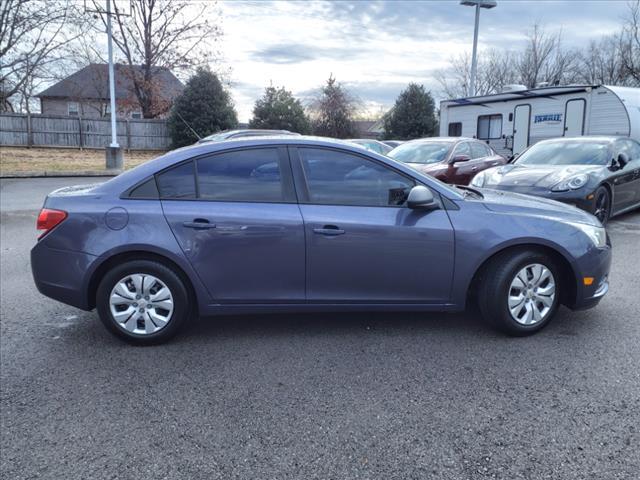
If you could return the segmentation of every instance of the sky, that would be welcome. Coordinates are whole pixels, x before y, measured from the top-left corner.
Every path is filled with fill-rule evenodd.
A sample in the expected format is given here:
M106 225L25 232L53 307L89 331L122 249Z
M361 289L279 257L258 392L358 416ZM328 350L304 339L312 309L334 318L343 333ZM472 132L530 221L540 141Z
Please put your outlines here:
M398 94L411 82L422 84L439 100L442 96L433 75L436 70L446 69L452 56L471 50L473 36L474 8L460 5L459 0L427 1L311 1L223 0L218 4L223 34L219 47L222 56L217 68L229 71L230 87L240 121L248 122L255 101L269 85L284 86L305 102L309 101L331 74L357 97L363 110L373 115L392 106ZM609 0L593 1L576 0L558 1L498 0L497 8L481 10L479 44L480 49L496 48L517 49L524 45L526 31L536 22L550 32L561 30L564 44L569 47L583 47L591 40L619 31L627 9L626 1Z

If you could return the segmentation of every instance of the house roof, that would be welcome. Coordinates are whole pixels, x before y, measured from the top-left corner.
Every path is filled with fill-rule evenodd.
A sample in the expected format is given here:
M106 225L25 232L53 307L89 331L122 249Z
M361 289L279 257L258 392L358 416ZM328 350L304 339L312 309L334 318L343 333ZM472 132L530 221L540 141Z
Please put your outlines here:
M90 64L41 92L35 97L52 97L86 99L109 99L108 64ZM142 66L134 66L114 64L116 98L122 99L131 97L134 91L133 84L133 76L142 76ZM182 91L183 85L169 69L161 67L153 67L153 77L158 81L159 93L163 98L172 99Z

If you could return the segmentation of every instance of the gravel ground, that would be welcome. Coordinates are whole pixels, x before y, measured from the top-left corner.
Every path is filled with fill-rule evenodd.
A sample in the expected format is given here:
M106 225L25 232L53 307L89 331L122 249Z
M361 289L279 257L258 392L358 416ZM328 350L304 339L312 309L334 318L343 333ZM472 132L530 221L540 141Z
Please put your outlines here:
M245 316L202 319L169 345L137 349L121 343L105 331L94 313L83 312L40 296L31 281L28 252L35 240L34 219L45 191L83 179L2 180L1 252L0 369L1 440L0 478L97 479L107 478L334 479L368 478L393 479L637 479L640 468L640 297L638 291L640 212L614 219L609 228L615 249L610 292L596 309L584 312L560 311L556 321L534 338L509 339L486 328L474 314L336 314Z

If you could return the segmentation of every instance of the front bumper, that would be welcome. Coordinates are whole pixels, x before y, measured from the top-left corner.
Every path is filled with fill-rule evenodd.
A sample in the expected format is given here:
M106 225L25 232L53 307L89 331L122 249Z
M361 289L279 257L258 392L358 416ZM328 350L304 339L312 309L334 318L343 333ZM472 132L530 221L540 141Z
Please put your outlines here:
M591 308L597 305L608 292L609 288L609 275L612 258L611 246L607 246L606 248L598 249L594 247L578 261L574 268L574 272L576 275L576 294L573 300L567 299L567 306L574 310L581 310ZM585 276L593 278L593 283L590 285L585 285L584 280Z
M489 188L523 194L531 195L557 201L574 206L590 213L593 213L595 209L595 200L593 192L584 188L562 192L555 192L551 191L547 188L533 187L523 187L519 186L513 187L507 187L496 185L485 187Z

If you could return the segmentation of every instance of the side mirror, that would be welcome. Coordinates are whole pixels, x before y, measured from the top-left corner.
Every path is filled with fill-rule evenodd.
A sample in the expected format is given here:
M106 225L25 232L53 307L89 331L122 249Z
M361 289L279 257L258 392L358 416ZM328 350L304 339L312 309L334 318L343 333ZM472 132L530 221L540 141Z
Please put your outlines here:
M438 205L435 200L431 191L426 187L419 185L412 187L407 198L407 204L408 208L413 209L431 210L437 208Z
M471 160L471 157L467 155L462 154L454 156L451 160L450 163L453 164L460 162L465 162Z

